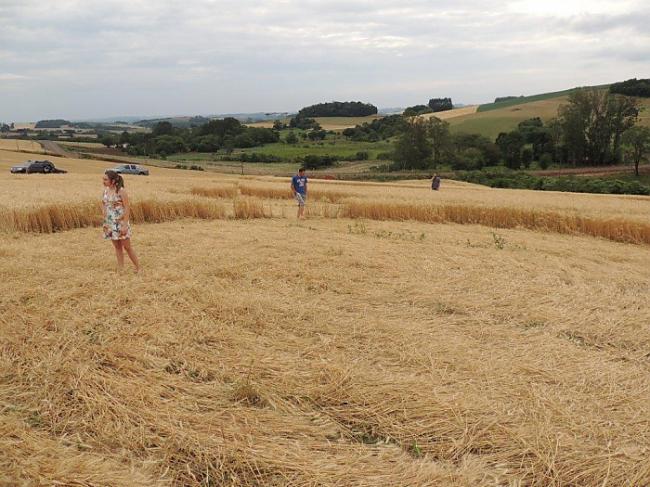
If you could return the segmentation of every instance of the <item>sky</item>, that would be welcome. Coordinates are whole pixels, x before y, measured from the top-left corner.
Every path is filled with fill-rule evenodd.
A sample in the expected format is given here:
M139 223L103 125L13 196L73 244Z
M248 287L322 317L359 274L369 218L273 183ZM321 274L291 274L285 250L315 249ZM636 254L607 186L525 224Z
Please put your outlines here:
M427 103L431 97L452 97L454 103L474 104L492 101L497 96L534 94L639 77L650 77L650 0L587 1L579 0L195 0L0 0L0 121L32 121L48 118L84 119L120 116L204 115L222 113L293 111L316 102L358 100L388 108Z

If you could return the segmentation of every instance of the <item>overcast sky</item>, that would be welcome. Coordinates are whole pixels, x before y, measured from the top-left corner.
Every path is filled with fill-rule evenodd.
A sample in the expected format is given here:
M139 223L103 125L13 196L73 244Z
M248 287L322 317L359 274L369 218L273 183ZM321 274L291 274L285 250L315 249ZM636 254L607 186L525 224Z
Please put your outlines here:
M385 108L427 102L430 97L451 96L456 103L490 102L495 96L531 94L636 77L650 77L650 2L646 0L590 1L574 0L173 0L0 0L0 121L31 121L46 118L77 119L123 115L172 115L295 110L305 105L332 100L362 100Z

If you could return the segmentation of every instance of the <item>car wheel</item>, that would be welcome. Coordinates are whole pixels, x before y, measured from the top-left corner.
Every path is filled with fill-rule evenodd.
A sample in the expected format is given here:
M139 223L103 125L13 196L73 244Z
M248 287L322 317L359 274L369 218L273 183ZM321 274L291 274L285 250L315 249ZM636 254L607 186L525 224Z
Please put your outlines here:
M48 173L51 171L51 168L47 166L46 165L43 169L43 172L47 174Z

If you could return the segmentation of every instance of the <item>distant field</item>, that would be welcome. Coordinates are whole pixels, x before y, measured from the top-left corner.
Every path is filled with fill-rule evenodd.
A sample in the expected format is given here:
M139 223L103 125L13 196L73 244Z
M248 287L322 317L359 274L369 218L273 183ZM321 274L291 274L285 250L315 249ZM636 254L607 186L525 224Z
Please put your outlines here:
M84 148L95 149L102 149L106 147L103 143L85 142L62 141L57 141L57 144L72 147Z
M336 131L341 130L365 123L369 123L373 120L384 117L377 115L372 116L362 117L318 117L314 119L321 125L324 130L332 130ZM265 121L263 122L258 122L247 124L245 125L252 127L257 127L272 128L274 121ZM288 119L283 119L284 123L288 123Z
M437 117L450 122L452 133L478 133L494 139L502 132L514 130L519 122L535 117L539 117L546 121L556 117L560 106L567 102L568 94L574 90L563 91L530 96L505 102L470 106L434 114L424 114L423 118ZM340 130L382 117L373 116L356 118L318 118L319 123L327 130ZM639 119L641 125L650 126L650 99L640 99L642 109ZM272 127L273 122L260 122L249 126Z
M442 120L447 120L459 117L476 113L478 105L471 105L473 106L468 106L440 112L432 113L421 115L421 118L427 119L433 117L438 118Z
M29 140L7 139L0 139L0 150L10 150L34 152L40 153L44 153L42 146L38 142Z
M514 130L521 121L535 117L539 117L547 121L557 116L559 107L567 102L569 93L576 89L530 96L504 102L480 105L475 113L450 119L451 130L456 133L478 133L495 139L500 132ZM641 111L639 117L639 125L650 126L650 99L639 99L641 106ZM608 85L594 87L597 88L604 88Z
M497 137L500 132L514 130L521 121L535 117L539 117L547 121L557 116L558 107L567 101L567 96L562 96L516 105L474 113L449 120L452 132L479 133L493 139Z
M343 139L337 139L333 141L326 140L321 144L317 142L302 141L298 144L292 145L281 142L247 149L237 150L237 153L252 153L273 155L289 161L309 154L320 155L331 155L343 158L353 156L358 152L364 151L369 153L369 159L376 159L377 155L382 152L387 152L392 150L392 144L386 141L374 143L368 142L356 142ZM169 161L180 160L192 160L196 161L205 160L214 160L215 156L211 153L184 153L173 155L168 157Z
M566 97L572 92L581 88L573 88L571 89L528 96L527 96L496 103L483 104L478 107L478 112L484 112L506 108L513 106L552 99ZM597 85L590 88L606 88L610 85Z

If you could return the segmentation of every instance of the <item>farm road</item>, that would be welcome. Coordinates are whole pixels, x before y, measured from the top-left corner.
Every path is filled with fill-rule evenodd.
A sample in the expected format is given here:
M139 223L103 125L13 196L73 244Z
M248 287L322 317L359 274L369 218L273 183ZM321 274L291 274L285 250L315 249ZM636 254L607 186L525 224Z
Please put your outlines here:
M67 157L78 158L78 154L72 152L68 152L55 142L46 140L39 141L45 152L57 156L69 158Z

